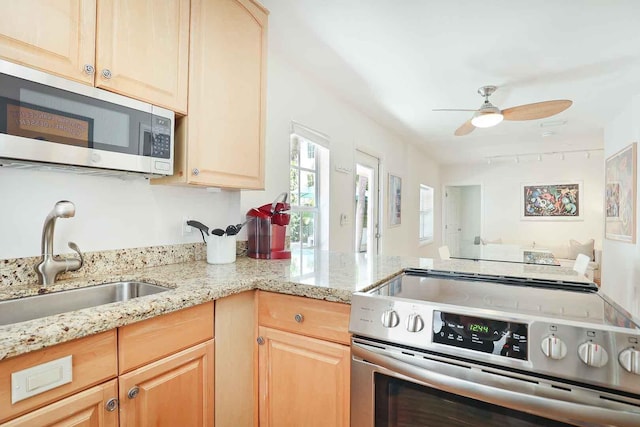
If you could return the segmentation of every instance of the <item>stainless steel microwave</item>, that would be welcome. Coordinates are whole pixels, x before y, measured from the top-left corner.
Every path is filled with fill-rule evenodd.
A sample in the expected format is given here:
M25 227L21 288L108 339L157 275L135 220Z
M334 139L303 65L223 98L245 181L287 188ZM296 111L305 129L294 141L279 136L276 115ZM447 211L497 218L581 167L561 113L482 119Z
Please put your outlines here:
M143 173L153 175L172 175L174 156L174 112L143 102L5 61L0 60L0 158L21 162L66 165Z

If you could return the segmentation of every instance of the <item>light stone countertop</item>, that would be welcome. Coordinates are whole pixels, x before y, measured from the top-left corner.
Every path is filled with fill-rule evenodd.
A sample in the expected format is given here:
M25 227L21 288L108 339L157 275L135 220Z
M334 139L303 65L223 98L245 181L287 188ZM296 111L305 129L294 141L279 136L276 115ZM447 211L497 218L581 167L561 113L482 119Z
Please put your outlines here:
M0 360L111 329L248 290L256 289L339 302L350 303L353 292L366 291L410 267L444 271L454 271L475 274L507 276L588 283L588 279L568 268L538 265L466 260L444 260L391 256L376 256L319 251L289 260L257 260L245 257L239 257L235 263L223 265L210 265L203 261L190 262L133 270L128 274L106 275L62 281L47 289L51 292L111 282L138 280L162 285L173 288L165 292L116 303L108 304L0 327ZM0 300L38 294L38 287L9 286L0 289Z

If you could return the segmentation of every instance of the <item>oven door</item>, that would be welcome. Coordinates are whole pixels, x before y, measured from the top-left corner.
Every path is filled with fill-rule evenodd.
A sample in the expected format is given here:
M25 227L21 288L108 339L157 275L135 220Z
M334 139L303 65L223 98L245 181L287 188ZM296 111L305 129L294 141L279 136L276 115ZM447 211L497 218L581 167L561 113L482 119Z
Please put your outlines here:
M399 427L420 426L508 426L512 427L537 426L640 426L640 400L632 398L507 371L460 360L451 360L444 357L354 338L352 342L351 426Z

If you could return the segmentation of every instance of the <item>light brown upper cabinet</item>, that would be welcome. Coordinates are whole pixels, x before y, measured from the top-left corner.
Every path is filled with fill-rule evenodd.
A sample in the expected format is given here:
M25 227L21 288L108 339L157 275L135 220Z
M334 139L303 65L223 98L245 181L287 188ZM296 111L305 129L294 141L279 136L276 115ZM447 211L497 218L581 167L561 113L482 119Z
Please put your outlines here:
M0 56L4 59L87 84L99 87L170 109L178 113L187 114L187 102L190 0L168 0L164 1L144 0L22 0L18 2L0 1L0 12L3 24L0 28Z
M189 20L190 0L98 0L97 14L96 53L96 86L167 108L182 114L187 112L188 62L189 40Z
M267 25L268 11L258 4L250 0L192 0L191 7L189 77L189 114L178 125L176 133L176 146L174 176L160 179L155 182L243 189L264 189L264 148L266 81Z
M96 0L20 0L22 1L0 1L0 14L2 21L0 28L0 56L4 59L87 84L93 85L94 79L93 71L85 72L85 66L94 68L95 54Z

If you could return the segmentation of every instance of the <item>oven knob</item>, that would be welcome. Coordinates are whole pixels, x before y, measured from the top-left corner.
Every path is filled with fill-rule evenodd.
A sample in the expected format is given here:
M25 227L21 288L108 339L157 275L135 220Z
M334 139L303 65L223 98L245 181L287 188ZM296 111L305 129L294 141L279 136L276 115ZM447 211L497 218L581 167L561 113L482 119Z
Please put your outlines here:
M552 359L558 360L562 359L566 356L567 352L567 347L563 341L554 335L551 335L544 338L541 344L541 348L543 353L548 357Z
M608 361L608 355L605 349L600 345L591 341L581 344L578 348L578 353L579 357L583 362L589 366L596 367L601 367L606 365Z
M627 371L640 376L640 351L634 348L630 347L622 351L619 355L619 362L623 368Z
M396 311L392 309L390 309L383 312L381 320L382 320L382 325L387 328L391 328L396 327L399 323L399 317Z
M424 322L420 315L415 313L411 313L407 319L407 331L412 332L417 332L421 331L424 327Z

